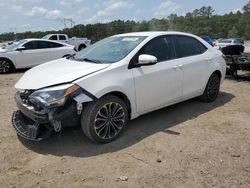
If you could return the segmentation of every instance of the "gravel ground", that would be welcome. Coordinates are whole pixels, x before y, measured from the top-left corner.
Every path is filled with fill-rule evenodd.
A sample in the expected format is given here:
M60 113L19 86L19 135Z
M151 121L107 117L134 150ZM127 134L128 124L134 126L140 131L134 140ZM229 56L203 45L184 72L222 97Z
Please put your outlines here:
M250 53L250 41L247 41L244 46L245 46L245 51L246 53Z
M237 81L230 79L225 80L222 86L222 90L216 102L209 104L202 103L196 100L190 100L143 116L130 122L119 139L110 144L102 145L95 144L86 139L80 128L66 129L61 134L39 143L33 143L25 141L17 137L15 132L11 125L11 115L16 108L13 98L15 92L14 85L23 73L19 72L14 74L0 75L0 97L1 101L0 116L0 187L124 187L241 187L250 188L250 182L250 79L245 78Z

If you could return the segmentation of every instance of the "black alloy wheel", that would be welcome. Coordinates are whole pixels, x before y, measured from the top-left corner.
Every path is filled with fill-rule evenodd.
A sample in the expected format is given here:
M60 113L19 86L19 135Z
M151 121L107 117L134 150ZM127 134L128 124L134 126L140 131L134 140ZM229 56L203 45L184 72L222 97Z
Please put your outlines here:
M112 95L108 95L86 105L82 113L81 119L81 123L82 129L86 136L95 142L102 143L107 143L112 141L116 139L121 133L123 129L126 125L128 120L128 108L122 99L116 96Z

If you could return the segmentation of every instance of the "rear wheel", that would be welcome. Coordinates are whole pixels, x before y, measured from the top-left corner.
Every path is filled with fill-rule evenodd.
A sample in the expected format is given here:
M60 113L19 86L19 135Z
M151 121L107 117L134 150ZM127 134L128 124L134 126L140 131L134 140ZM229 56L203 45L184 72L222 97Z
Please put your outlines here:
M220 77L217 75L219 74L213 73L210 77L206 86L205 90L203 94L200 98L202 101L207 102L211 102L215 101L219 93L220 87Z
M11 61L7 59L0 59L0 73L8 73L13 71L14 69L14 67Z
M124 102L118 97L112 95L108 95L95 102L89 103L85 108L82 114L81 119L81 126L83 131L87 137L96 142L101 143L107 143L112 141L116 139L121 133L126 124L127 124L128 116L127 108Z

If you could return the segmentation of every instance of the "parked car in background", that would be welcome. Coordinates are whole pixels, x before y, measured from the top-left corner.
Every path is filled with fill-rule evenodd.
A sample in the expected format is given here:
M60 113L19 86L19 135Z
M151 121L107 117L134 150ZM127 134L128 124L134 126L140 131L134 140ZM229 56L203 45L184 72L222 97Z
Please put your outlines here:
M45 40L41 39L26 39L15 42L4 49L0 49L0 73L7 73L12 71L16 69L33 67L40 64L53 60L75 54L74 46L54 41Z
M20 40L18 39L17 39L13 41L9 41L8 44L9 45L13 45L11 44L16 43Z
M245 42L242 38L241 38L236 38L233 40L238 40L240 44L241 43L243 46Z
M85 48L91 45L91 40L90 40L87 38L80 38L72 37L74 38L69 38L68 35L64 34L50 34L43 37L43 39L44 39L56 41L59 41L65 43L67 43L76 47L74 48L78 51L80 51Z
M215 49L199 37L190 34L178 32L139 32L113 36L100 41L70 57L50 62L27 71L14 87L20 90L16 95L16 102L19 110L13 113L12 123L19 135L30 140L41 140L47 138L51 132L61 132L63 128L81 125L84 134L93 141L101 143L111 142L119 136L126 125L128 120L133 119L141 115L191 98L198 97L205 102L213 102L217 97L220 89L220 85L225 76L226 64L221 52Z
M214 46L215 48L221 50L222 48L234 45L242 45L242 46L244 45L241 40L240 42L238 39L220 39L217 41L216 42Z
M0 49L3 49L7 47L8 45L8 43L6 42L1 42L0 45Z
M200 37L212 46L214 46L214 41L208 36L200 36Z

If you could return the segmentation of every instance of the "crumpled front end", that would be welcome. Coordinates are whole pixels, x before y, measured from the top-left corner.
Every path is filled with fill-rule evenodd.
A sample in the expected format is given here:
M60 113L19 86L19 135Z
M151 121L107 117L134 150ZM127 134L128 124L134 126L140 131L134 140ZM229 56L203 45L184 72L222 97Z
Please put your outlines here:
M15 96L15 100L18 108L18 111L13 112L12 120L12 124L16 131L18 135L26 139L34 141L40 141L47 138L54 132L59 132L65 127L74 127L80 123L80 116L82 111L82 107L83 103L90 102L95 100L85 94L83 89L79 88L65 97L65 102L62 104L54 106L46 106L38 100L34 100L34 98L30 97L36 91L32 90L27 90L23 92L17 92Z
M19 110L14 112L12 118L12 124L16 131L18 135L26 139L36 141L40 141L49 137L51 134L53 130L51 126L48 124L40 124L32 120L26 116Z

